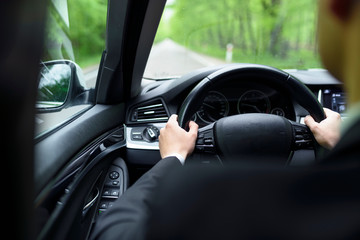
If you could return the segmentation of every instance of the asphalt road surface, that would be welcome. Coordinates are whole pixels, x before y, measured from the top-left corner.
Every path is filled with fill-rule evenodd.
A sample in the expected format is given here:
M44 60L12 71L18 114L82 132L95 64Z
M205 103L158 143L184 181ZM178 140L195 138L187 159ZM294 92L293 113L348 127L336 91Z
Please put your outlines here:
M154 45L149 56L148 64L145 70L144 77L151 78L165 78L171 76L180 76L200 68L218 65L227 63L225 61L218 59L201 54L197 53L186 48L169 39L166 39L161 42ZM224 59L225 57L225 48L224 50Z
M151 78L164 78L180 76L200 68L223 64L225 63L225 60L221 60L197 53L182 46L169 39L165 39L165 40L154 45L151 51L146 69L145 70L144 77ZM35 118L36 131L35 136L60 125L65 121L71 118L75 114L89 107L91 105L81 105L68 108L58 112L37 114ZM87 88L95 88L98 71L98 65L94 65L83 70L85 82ZM224 58L225 56L225 49L224 51Z

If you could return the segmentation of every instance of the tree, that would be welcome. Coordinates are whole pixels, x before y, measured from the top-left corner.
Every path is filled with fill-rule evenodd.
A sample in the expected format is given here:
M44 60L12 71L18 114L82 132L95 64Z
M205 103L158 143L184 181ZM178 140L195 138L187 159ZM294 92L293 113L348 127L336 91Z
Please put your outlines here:
M177 0L171 8L174 13L169 24L170 38L191 49L218 57L223 57L226 45L231 42L234 46L234 58L238 61L247 61L275 65L280 62L282 67L302 67L310 59L309 65L316 63L317 54L315 50L316 22L316 1L310 0L304 0L300 1L292 0L287 1L281 0L210 0L206 1L196 0Z

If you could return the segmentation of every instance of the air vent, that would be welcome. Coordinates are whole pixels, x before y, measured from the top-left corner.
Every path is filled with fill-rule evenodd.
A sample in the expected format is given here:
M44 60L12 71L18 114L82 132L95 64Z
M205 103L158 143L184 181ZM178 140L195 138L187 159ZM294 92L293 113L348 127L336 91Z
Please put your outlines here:
M168 120L168 116L164 106L161 101L159 101L154 103L146 106L142 106L135 109L132 114L132 121L140 122L155 121L166 121Z

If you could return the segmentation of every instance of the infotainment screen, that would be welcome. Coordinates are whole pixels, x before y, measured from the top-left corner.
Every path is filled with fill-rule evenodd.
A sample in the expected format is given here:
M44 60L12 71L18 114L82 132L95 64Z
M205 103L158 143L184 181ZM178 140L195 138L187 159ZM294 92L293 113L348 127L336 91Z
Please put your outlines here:
M346 95L345 94L342 90L338 89L324 89L323 96L323 106L339 113L343 116L344 116L347 109L346 99Z

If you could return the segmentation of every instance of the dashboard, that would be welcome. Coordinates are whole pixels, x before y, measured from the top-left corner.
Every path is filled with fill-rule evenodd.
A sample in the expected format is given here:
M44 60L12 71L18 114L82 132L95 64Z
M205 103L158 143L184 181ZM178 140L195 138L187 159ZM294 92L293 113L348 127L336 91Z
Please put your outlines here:
M330 88L325 88L320 91L319 96L321 96L321 101L323 106L332 110L339 113L342 117L346 117L347 106L346 95L344 91L341 88L337 87L334 87Z
M159 159L158 135L161 128L165 126L168 118L173 114L178 114L182 103L194 87L202 80L221 67L198 71L184 76L182 78L164 81L151 81L145 82L142 91L127 107L127 116L125 126L128 163L138 165L154 165ZM223 117L239 114L254 113L264 113L278 115L299 123L303 123L303 119L309 113L289 96L289 92L279 86L270 85L261 79L251 79L239 81L235 77L222 86L215 86L209 90L192 118L201 128ZM289 70L288 73L300 80L303 84L307 86L323 106L338 112L345 118L347 108L346 95L342 88L342 83L335 79L326 70Z

